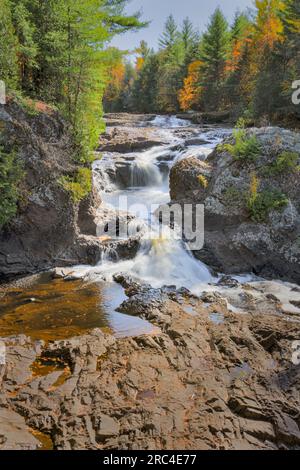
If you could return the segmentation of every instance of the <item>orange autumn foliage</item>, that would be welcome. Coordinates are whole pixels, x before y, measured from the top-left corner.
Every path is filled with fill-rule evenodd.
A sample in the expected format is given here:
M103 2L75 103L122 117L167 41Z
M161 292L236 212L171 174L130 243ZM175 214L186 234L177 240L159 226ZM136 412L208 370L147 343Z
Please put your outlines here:
M125 66L123 62L119 62L119 63L112 67L109 72L109 80L108 85L105 92L105 99L108 101L114 101L119 95L121 88L122 88L125 75Z
M144 65L145 61L146 60L142 57L138 57L136 60L136 71L139 72L141 71Z
M257 14L256 25L256 33L255 38L257 42L257 45L260 49L268 46L271 50L273 47L275 42L281 40L282 36L283 29L283 25L280 16L280 12L284 10L284 2L281 0L256 0Z
M179 92L179 96L178 96L180 107L183 111L189 110L199 102L200 89L199 84L199 80L200 70L202 63L201 61L195 61L190 64L188 70L188 75L185 79L183 88Z

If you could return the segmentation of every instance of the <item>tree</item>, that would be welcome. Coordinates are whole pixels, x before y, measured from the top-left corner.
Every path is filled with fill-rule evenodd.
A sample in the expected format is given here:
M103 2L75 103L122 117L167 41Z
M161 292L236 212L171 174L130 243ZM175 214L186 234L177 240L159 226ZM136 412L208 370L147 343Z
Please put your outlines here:
M158 96L158 82L160 66L159 59L157 55L152 51L150 51L146 59L142 69L140 70L138 75L133 85L132 97L133 101L132 105L134 110L144 113L153 113L158 112L158 104L157 100Z
M179 38L179 34L177 25L173 16L174 15L170 15L167 19L167 20L165 24L165 28L159 40L159 45L161 49L165 49L170 48L174 45Z
M11 8L13 23L18 40L18 58L20 74L21 88L29 92L34 90L34 84L31 78L33 73L38 67L36 59L38 51L38 45L34 39L34 35L36 31L36 28L34 24L29 10L28 9L28 4L27 0L11 0Z
M282 39L277 47L278 54L280 54L281 66L283 76L281 86L281 95L284 100L284 105L285 113L289 115L293 115L299 119L300 115L300 111L299 106L295 106L292 102L292 97L291 95L293 91L291 85L294 81L299 80L300 74L300 5L298 0L286 0L285 8L282 10L281 17L283 28L283 32Z
M255 38L258 48L258 52L262 51L266 47L272 49L275 43L279 40L283 31L283 26L280 15L284 8L285 4L283 0L256 0L257 14L255 26L256 31Z
M230 33L230 52L228 56L226 67L227 74L234 72L242 55L244 47L249 40L249 38L252 32L252 25L248 17L245 13L236 13L232 27Z
M0 9L1 13L0 22L0 29L3 39L0 43L0 80L4 81L7 89L14 89L18 87L19 72L18 65L18 60L17 56L18 52L18 44L13 25L9 0L0 0Z
M126 68L121 56L118 61L113 63L111 67L107 68L107 73L109 77L108 83L106 87L103 100L106 111L114 112L119 110L121 93L124 86L125 74Z
M200 53L200 59L203 63L202 70L203 101L206 108L211 109L216 109L220 108L222 99L222 88L225 72L226 61L228 54L230 37L229 35L228 24L223 14L218 7L212 16L207 30L204 34L202 39Z
M188 73L188 69L190 64L196 60L197 60L199 51L199 35L196 31L192 23L188 17L183 21L181 33L180 36L182 44L184 57L183 64L183 68L184 68L183 72L184 78Z
M180 107L183 111L187 111L193 109L198 108L201 94L201 91L199 87L200 77L200 72L202 64L200 61L195 61L190 64L188 70L188 74L184 81L184 86L179 92L179 99Z
M137 71L140 71L142 68L150 52L150 50L146 42L147 41L142 41L141 40L140 45L136 50L135 52L138 54L136 61L136 67Z

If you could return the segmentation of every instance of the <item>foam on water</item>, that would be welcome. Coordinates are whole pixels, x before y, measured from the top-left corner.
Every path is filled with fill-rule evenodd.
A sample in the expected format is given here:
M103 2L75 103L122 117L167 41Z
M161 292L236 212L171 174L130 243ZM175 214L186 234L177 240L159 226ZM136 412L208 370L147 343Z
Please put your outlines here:
M170 116L161 115L157 115L151 122L151 125L155 127L170 128L187 127L190 123L190 121L186 120L180 119L175 116L170 115Z
M178 160L194 155L199 158L202 154L204 160L221 138L220 131L210 135L207 144L185 148L174 149L174 145L185 143L183 139L173 134L174 128L188 126L190 122L171 116L157 116L150 124L158 128L158 133L169 132L170 140L169 145L157 146L129 157L135 157L133 161L130 160L131 170L131 187L124 190L118 189L100 194L102 199L108 206L117 210L128 211L136 217L135 221L130 223L130 234L135 234L136 230L143 223L143 234L139 251L135 258L130 260L117 260L109 254L102 258L98 266L89 269L88 276L92 279L99 278L111 281L116 273L124 272L154 287L161 287L165 285L174 285L179 288L185 287L196 293L203 291L208 283L216 281L207 266L195 259L184 243L176 237L176 233L168 230L165 237L158 220L152 217L152 225L147 227L149 220L149 213L154 212L153 206L157 207L162 204L166 204L170 201L168 182L163 177L158 164L162 162L170 167ZM127 197L126 206L119 205L123 195ZM104 160L109 159L109 154L104 155Z

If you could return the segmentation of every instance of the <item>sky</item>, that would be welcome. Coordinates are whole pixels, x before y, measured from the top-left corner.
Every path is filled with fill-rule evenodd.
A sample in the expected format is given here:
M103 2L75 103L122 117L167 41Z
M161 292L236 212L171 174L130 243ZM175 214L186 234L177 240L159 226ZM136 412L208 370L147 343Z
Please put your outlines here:
M143 20L151 21L151 24L146 28L138 32L126 33L117 37L112 41L112 45L123 50L134 50L139 44L142 39L146 40L151 47L157 48L158 42L158 38L162 31L167 17L172 13L179 25L185 17L189 16L195 26L200 32L204 30L208 22L211 15L219 5L230 22L231 21L237 9L243 10L253 6L253 0L131 0L128 5L126 12L130 14L135 12L141 10Z

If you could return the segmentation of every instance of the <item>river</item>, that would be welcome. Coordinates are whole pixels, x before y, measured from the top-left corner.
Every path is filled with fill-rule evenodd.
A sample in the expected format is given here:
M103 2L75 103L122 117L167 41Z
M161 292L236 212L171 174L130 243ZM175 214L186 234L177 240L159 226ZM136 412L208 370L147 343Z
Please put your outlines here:
M116 252L109 248L96 266L73 266L72 271L72 279L67 282L62 279L52 279L50 274L31 276L12 285L1 299L0 312L0 336L25 334L36 339L55 340L82 334L94 328L100 328L110 332L119 337L133 336L154 331L151 324L139 318L122 314L117 311L118 307L126 297L123 288L112 279L116 273L125 273L143 283L147 283L156 288L166 286L186 287L198 296L202 291L213 290L219 275L212 273L209 267L197 260L175 233L169 231L165 237L158 220L154 214L156 208L170 201L169 188L169 173L171 168L178 160L191 156L204 160L232 130L215 127L201 129L175 117L157 116L150 122L138 122L135 126L147 128L165 143L138 152L121 154L111 153L97 154L93 168L94 182L100 193L103 203L101 208L112 212L130 210L129 234L141 231L140 247L136 255L131 259L119 259ZM121 159L122 185L116 176L116 169ZM235 276L240 281L254 280L252 275ZM188 146L186 136L192 130L193 144ZM99 224L98 235L103 236L103 227Z

